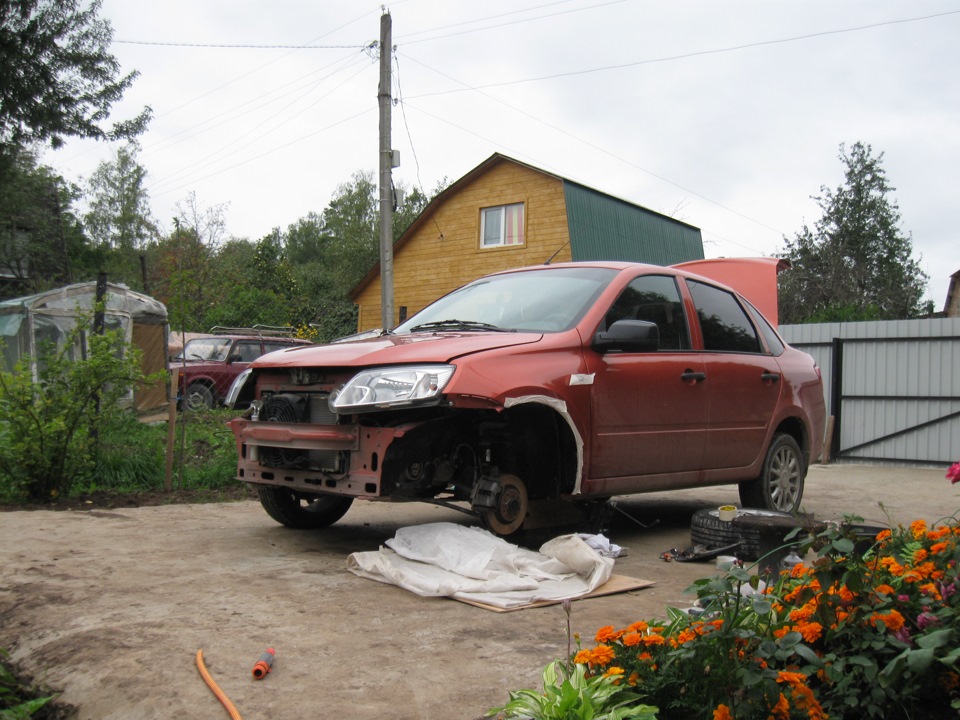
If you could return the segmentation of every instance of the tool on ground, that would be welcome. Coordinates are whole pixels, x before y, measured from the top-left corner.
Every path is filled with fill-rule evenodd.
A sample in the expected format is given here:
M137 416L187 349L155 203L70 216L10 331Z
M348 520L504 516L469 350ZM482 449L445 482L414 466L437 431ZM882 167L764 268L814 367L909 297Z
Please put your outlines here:
M272 648L268 648L260 657L254 666L252 672L254 679L262 679L266 674L270 672L275 655L275 650Z
M227 696L223 692L212 678L205 666L203 659L203 652L201 648L197 653L196 658L196 664L201 675L204 680L227 711L233 720L242 720L241 716Z

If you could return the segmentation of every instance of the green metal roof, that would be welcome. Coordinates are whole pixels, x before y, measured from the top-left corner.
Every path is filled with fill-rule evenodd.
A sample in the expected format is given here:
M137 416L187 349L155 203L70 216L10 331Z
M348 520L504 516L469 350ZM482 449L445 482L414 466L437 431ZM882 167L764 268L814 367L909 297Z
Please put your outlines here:
M699 228L565 179L564 186L572 261L600 260L642 262L666 266L692 260L704 259L702 237Z

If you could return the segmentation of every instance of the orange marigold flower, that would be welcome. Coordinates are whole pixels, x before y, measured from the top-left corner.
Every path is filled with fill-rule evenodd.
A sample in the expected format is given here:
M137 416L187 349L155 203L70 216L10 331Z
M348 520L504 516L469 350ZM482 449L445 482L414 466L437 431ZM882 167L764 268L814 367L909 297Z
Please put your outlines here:
M774 630L773 634L776 639L781 639L790 632L790 626L785 626Z
M945 692L950 693L954 692L960 685L960 676L957 672L949 671L940 674L937 679L938 683Z
M905 618L896 610L892 610L887 614L875 613L870 617L870 621L876 628L877 622L883 622L888 631L895 632L899 631L905 625Z
M790 714L790 708L789 703L786 697L783 693L780 693L778 701L771 709L771 716L776 720L789 720Z
M639 680L639 673L634 670L628 678L627 681L630 686L636 686Z
M850 603L856 600L856 594L844 585L838 589L837 593L841 599L845 603Z
M582 649L576 653L574 658L574 662L578 664L589 664L592 659L592 651L590 650Z
M822 636L823 628L821 624L816 622L802 622L794 627L803 637L804 641L811 644L817 641Z
M776 680L779 683L786 683L792 686L804 683L808 675L800 672L784 671L779 671Z
M639 633L635 632L627 632L622 635L620 639L623 645L629 647L637 645L641 642L641 637Z
M648 652L642 652L637 655L638 661L649 661L653 659L651 654Z
M934 555L939 554L945 551L948 547L948 543L944 542L937 542L932 545L929 552Z
M594 648L591 654L591 663L600 666L606 666L614 659L615 655L614 649L606 645L599 645Z
M733 715L732 715L729 707L725 704L721 703L713 712L713 720L733 720Z
M920 548L913 553L912 561L916 565L918 565L926 560L928 556L928 552L925 548Z
M918 519L911 523L909 527L914 539L919 539L927 534L927 525L924 519Z
M896 577L903 575L904 571L904 567L897 562L895 558L887 556L880 560L880 565L892 575Z
M636 632L640 633L646 631L648 627L648 623L642 621L638 621L633 623L626 628L626 631L631 632Z
M890 529L884 529L875 536L875 540L878 542L882 542L890 538L892 534Z
M662 645L666 643L665 639L660 635L656 634L644 635L642 639L643 644L647 646L656 645Z
M676 637L676 641L679 646L687 642L694 640L698 637L698 633L690 628L686 628L679 633Z
M928 540L936 542L951 534L951 530L949 526L943 526L941 527L932 529L928 531L927 536Z
M877 593L881 593L887 595L892 595L896 592L894 588L888 584L880 584L875 589Z
M790 611L789 616L790 620L796 622L803 620L807 620L815 614L817 607L817 601L815 599L806 603L800 607Z
M610 625L603 627L598 630L595 636L595 641L599 643L605 643L620 638L621 633L615 630L614 626Z
M937 600L941 600L942 598L940 593L935 584L931 582L925 584L920 587L920 591L925 595L927 595Z
M616 666L612 666L604 672L604 677L619 677L625 674L624 669Z

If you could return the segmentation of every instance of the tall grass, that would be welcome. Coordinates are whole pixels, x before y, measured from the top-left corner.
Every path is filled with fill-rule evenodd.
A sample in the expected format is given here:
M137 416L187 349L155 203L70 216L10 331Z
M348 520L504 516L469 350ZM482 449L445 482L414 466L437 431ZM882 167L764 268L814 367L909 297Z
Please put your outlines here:
M163 490L165 481L168 446L167 422L148 424L138 421L131 415L126 415L103 430L95 469L76 486L77 493L88 493L102 490L123 493ZM216 490L236 486L235 474L237 458L234 437L226 422L237 415L231 409L178 414L173 447L173 488L180 490Z

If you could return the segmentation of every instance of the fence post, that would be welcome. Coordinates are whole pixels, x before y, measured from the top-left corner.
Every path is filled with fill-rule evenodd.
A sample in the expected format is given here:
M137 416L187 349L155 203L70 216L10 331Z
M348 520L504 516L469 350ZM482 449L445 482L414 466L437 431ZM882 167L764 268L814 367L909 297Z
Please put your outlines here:
M828 461L836 458L841 450L840 443L840 437L842 422L842 392L843 340L835 336L832 340L831 359L831 384L830 417L832 421L830 428L831 434L828 441L829 451Z

